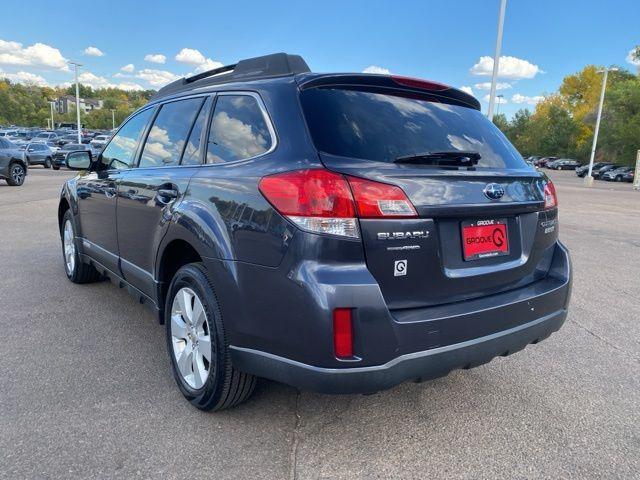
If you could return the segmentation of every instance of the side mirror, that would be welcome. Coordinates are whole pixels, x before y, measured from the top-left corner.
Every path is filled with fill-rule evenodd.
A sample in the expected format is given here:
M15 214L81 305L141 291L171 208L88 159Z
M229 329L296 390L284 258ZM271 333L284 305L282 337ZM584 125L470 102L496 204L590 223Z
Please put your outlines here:
M86 170L90 167L92 159L91 153L87 151L78 151L69 153L66 158L66 165L68 169L73 170Z

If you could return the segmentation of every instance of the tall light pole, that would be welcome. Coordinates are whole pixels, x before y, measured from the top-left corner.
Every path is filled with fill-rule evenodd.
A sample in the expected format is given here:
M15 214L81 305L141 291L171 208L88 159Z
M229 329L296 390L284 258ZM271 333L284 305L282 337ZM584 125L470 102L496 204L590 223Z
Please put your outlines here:
M592 186L593 182L592 172L596 149L598 136L600 125L603 106L606 88L606 85L609 71L618 71L617 67L613 67L609 68L605 68L596 72L599 73L604 73L603 78L596 123L593 140L590 158L588 173L585 179L585 185Z
M49 101L50 105L51 119L51 129L55 129L54 116L54 101Z
M115 129L115 110L113 109L110 110L112 114L112 129Z
M500 94L499 96L498 94L496 98L498 99L497 104L497 111L496 115L497 117L500 113L500 105L502 102L503 97L504 99L504 95Z
M80 113L80 101L79 92L78 71L78 67L83 65L76 62L69 61L69 64L74 65L75 69L76 96L77 123L77 138L78 144L81 144L81 134Z
M488 112L488 117L492 122L493 118L493 112L495 100L496 88L500 56L501 52L501 47L503 32L503 26L507 0L501 0L496 45L493 66Z

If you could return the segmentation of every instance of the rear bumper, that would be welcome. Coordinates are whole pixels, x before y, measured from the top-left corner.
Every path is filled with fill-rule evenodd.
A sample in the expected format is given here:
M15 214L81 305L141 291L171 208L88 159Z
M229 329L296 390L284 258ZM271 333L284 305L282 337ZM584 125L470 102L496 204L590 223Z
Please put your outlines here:
M320 368L263 352L237 347L231 347L232 361L237 368L303 389L332 394L371 393L389 388L408 380L421 381L441 377L456 369L475 367L488 362L496 356L505 356L521 350L529 344L541 341L560 328L565 320L567 313L564 309L553 314L511 329L466 342L400 356L383 365L357 368Z
M546 278L521 288L488 297L431 308L396 312L390 321L382 312L376 315L372 309L365 319L367 330L374 330L377 324L390 324L393 330L384 337L379 335L369 351L381 351L395 343L395 355L390 355L378 364L358 365L354 362L343 362L338 366L318 366L246 346L230 345L232 362L240 370L304 389L325 393L370 393L386 389L408 380L426 380L443 376L453 370L471 368L487 362L497 356L505 356L518 351L532 343L537 343L559 329L566 319L571 290L571 266L568 252L564 246L556 243L553 262ZM460 332L464 332L465 338L449 342Z

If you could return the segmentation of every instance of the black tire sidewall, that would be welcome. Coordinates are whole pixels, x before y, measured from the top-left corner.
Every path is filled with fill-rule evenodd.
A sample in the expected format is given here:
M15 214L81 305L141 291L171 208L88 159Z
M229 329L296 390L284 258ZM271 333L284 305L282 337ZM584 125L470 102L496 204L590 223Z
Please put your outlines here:
M207 410L214 407L220 401L227 379L227 360L224 332L218 301L201 264L190 264L181 268L175 275L170 284L166 298L165 309L166 343L174 377L182 394L196 407ZM197 390L190 387L183 379L177 367L173 351L171 328L171 308L175 294L183 287L191 288L200 298L208 320L212 346L217 350L211 354L215 357L215 366L210 367L209 375L203 387Z

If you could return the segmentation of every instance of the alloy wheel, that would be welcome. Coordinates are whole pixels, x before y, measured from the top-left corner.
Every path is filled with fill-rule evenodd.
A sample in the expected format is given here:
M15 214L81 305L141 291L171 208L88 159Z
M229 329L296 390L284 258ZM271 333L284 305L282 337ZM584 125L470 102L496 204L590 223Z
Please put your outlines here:
M69 275L71 275L74 273L75 265L75 255L76 251L75 247L74 238L73 228L70 221L68 219L65 223L63 233L63 246L64 250L65 266Z
M185 383L194 389L201 389L206 382L212 367L212 358L211 337L208 319L201 300L191 288L183 287L176 294L173 300L171 312L171 330L173 353L177 369Z
M11 172L11 177L14 182L19 185L23 184L25 174L24 169L19 165L17 164L12 167Z

